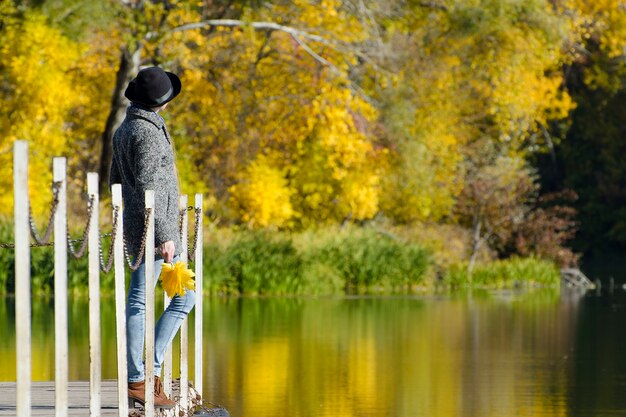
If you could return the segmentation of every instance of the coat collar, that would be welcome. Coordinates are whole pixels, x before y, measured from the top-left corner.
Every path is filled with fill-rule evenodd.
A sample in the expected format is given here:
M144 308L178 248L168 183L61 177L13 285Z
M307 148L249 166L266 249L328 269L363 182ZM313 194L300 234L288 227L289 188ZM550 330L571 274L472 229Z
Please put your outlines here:
M135 103L131 103L131 105L127 109L127 116L134 118L140 118L152 123L157 127L165 129L165 122L163 118L157 113L151 110L150 108L139 105Z

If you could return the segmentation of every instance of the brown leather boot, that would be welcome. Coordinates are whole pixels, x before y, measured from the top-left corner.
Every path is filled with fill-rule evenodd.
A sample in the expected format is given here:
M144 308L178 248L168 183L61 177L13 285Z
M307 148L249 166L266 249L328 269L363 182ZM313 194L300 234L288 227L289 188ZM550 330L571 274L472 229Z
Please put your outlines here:
M145 406L145 381L141 381L139 382L128 382L128 394L129 408L134 408L138 402L141 406Z
M155 407L166 408L173 408L176 404L176 402L169 399L166 395L164 391L162 382L159 376L155 376L154 392L155 398Z

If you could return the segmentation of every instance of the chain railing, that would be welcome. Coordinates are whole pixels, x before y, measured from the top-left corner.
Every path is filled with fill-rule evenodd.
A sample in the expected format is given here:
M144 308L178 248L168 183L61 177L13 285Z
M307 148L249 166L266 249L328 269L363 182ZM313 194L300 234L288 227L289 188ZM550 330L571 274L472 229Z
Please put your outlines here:
M98 244L99 258L100 268L103 272L107 273L111 270L113 263L114 258L113 254L117 228L118 225L119 211L121 208L118 206L113 206L113 222L111 236L111 241L107 256L109 260L105 262L103 253L102 236L98 240Z
M76 259L78 259L82 257L87 247L88 240L87 239L91 224L93 215L93 207L95 198L92 194L88 199L87 222L81 239L77 239L73 240L70 235L69 226L66 229L68 248L71 255ZM80 241L81 241L81 245L77 251L75 248L73 243Z
M132 260L122 230L122 192L120 183L113 185L111 210L112 218L111 233L100 234L100 207L97 173L87 173L88 193L85 222L72 222L72 229L77 226L80 237L72 240L68 223L66 187L67 174L65 158L54 158L53 165L52 200L43 234L37 228L29 202L28 187L28 144L23 141L16 141L14 147L14 241L11 245L0 242L0 248L10 248L15 251L16 346L19 353L16 367L16 415L30 415L32 393L31 280L30 247L54 246L55 370L55 396L54 405L57 415L66 415L68 408L68 378L69 372L67 360L69 329L68 312L68 257L79 259L89 253L88 266L89 290L90 387L89 404L90 415L98 415L102 407L101 383L102 379L101 365L100 297L101 271L111 272L115 266L115 308L118 380L118 417L129 416L126 400L126 311L125 271L126 263L133 270L137 269L144 258L150 261L146 268L146 279L150 279L154 271L151 263L154 258L152 248L154 236L154 192L146 192L146 208L144 212L144 228L136 258ZM219 407L203 401L199 392L202 392L202 302L197 307L195 321L196 337L194 350L198 391L193 390L188 378L188 338L185 325L181 325L180 394L176 399L178 403L176 411L177 415L196 415L198 410L210 416ZM181 253L195 263L196 289L202 295L202 194L196 194L196 207L186 208L180 212L181 233L187 229L187 211L195 210L194 237L188 241L186 232ZM154 294L146 291L146 316L154 315ZM145 340L153 340L154 334L146 331ZM146 342L146 355L153 356L147 350L155 348ZM180 199L182 205L187 205L185 196ZM146 329L155 327L153 322ZM171 382L171 369L168 376Z
M144 214L144 227L140 246L139 251L134 262L132 261L131 257L128 252L126 239L123 237L124 245L124 254L128 265L131 270L136 271L141 264L145 252L147 232L149 224L150 217L152 214L152 208L146 208Z
M198 235L199 237L198 230L200 223L200 218L202 214L202 209L198 207L189 206L184 208L179 211L179 233L182 240L183 234L183 226L184 224L183 219L187 212L193 210L195 214L194 219L194 233L193 242L191 248L187 245L187 259L192 260L197 247Z
M99 249L100 269L107 274L111 270L113 263L113 254L117 232L120 207L115 205L113 208L113 220L114 218L111 234L111 241L107 256L108 260L105 263L103 251L102 239L99 240ZM132 260L127 248L126 240L123 236L124 256L130 269L134 271L138 269L141 263L145 250L147 231L150 217L152 214L152 209L145 209L144 216L144 228L139 252L134 261Z
M58 206L59 200L59 192L63 182L57 181L52 184L53 192L53 200L46 228L44 234L43 239L40 235L36 227L33 215L32 214L32 209L29 204L29 222L31 235L35 241L37 245L42 246L47 246L48 242L53 230L54 218Z
M31 235L35 242L29 246L34 247L49 247L54 246L54 242L49 241L52 233L55 216L59 201L58 195L62 182L53 182L53 200L43 238L36 228L34 218L29 208L29 220ZM119 206L114 206L112 215L113 221L111 233L100 234L99 249L100 269L106 273L110 272L113 264L113 250L118 223ZM66 231L67 243L69 252L73 258L80 259L85 253L88 241L87 237L93 220L95 196L91 195L88 200L87 211L87 222L80 238L72 240L68 226ZM123 236L124 246L124 255L129 268L134 271L138 269L141 264L145 252L146 238L149 218L152 214L152 209L146 209L144 215L144 225L141 242L138 254L133 258L128 250L126 239ZM203 209L190 206L179 210L179 231L181 238L183 234L183 217L189 211L194 211L194 234L191 246L187 245L187 251L188 259L193 259L198 243L198 229L201 223L200 219ZM111 237L111 242L105 259L103 247L103 238ZM0 242L0 248L10 249L14 248L14 244ZM80 247L76 249L75 244L80 242Z

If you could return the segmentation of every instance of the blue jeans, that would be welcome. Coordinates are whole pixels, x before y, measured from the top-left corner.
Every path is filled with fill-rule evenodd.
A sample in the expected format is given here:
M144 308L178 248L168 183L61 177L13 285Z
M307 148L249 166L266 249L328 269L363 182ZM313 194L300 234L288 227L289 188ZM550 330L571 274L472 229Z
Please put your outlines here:
M128 297L127 308L127 354L128 382L139 382L145 380L145 367L143 359L144 352L145 318L145 262L142 262L138 269L132 272ZM155 376L160 376L161 368L167 348L174 338L182 323L195 304L195 291L188 290L184 296L175 295L167 308L157 322L155 332L154 370ZM164 259L157 257L154 269L155 273L154 282L156 286ZM180 260L176 257L173 262Z

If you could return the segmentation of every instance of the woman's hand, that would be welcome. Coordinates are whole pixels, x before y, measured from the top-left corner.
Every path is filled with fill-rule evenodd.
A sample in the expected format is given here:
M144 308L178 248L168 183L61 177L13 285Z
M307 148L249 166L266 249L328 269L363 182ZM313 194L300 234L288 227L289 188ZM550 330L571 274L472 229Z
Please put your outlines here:
M163 260L167 263L171 263L172 260L174 256L175 251L175 247L174 242L170 240L163 243L157 247L157 253L165 259Z

